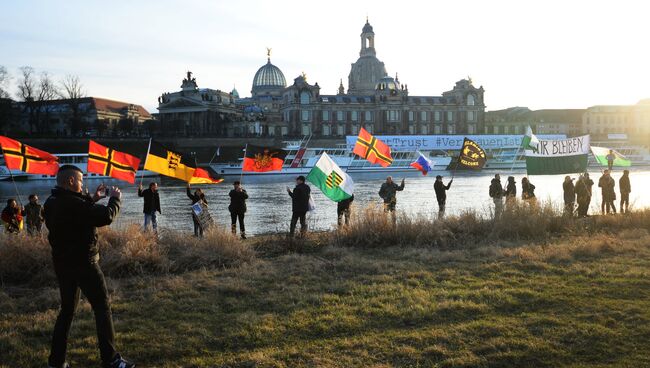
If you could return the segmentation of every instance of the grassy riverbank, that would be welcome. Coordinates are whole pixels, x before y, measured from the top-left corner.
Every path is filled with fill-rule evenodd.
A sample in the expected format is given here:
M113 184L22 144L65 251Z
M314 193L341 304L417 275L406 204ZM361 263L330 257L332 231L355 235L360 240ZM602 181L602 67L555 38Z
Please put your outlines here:
M370 210L360 214L349 232L315 234L302 241L289 242L277 235L242 243L219 233L208 244L188 243L173 233L159 243L140 239L130 244L119 234L104 234L103 254L112 293L118 343L125 355L147 367L297 367L364 367L417 366L466 367L650 366L650 211L573 221L560 218L548 207L534 212L520 207L496 223L470 213L440 222L402 217L394 228L382 215ZM39 277L8 277L0 267L3 283L0 293L0 366L42 367L48 352L49 335L56 313L58 297L48 271L34 270ZM87 302L80 307L71 335L70 360L77 367L98 366L93 317ZM6 238L0 237L0 255L6 258L9 247Z

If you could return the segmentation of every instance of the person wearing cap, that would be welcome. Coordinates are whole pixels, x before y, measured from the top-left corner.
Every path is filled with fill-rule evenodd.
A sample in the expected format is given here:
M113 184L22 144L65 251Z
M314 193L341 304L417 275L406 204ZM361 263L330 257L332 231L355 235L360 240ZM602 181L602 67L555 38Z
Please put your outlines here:
M292 192L287 186L287 191L292 199L292 216L290 226L290 231L289 233L290 237L294 237L295 229L299 219L301 224L300 233L302 237L307 233L306 214L309 209L310 187L305 182L305 177L301 175L296 178L296 185Z
M573 216L574 208L575 210L575 205L576 195L575 186L573 182L574 179L567 175L563 183L563 188L564 202L565 206L564 211L565 215L569 216L569 217Z
M446 191L450 189L453 179L450 180L447 185L444 185L442 179L443 177L440 175L436 175L436 180L434 184L434 189L439 208L439 213L437 217L442 218L444 215L446 203Z
M382 199L384 203L384 212L391 212L393 222L396 222L396 217L395 213L396 205L396 195L397 191L403 191L405 184L404 178L399 186L392 180L392 176L388 176L385 181L381 186L378 194Z
M515 178L513 176L509 176L507 179L507 183L505 193L504 193L506 204L509 207L516 202L516 197L517 191Z
M629 170L623 170L623 176L619 180L619 188L621 196L620 203L620 213L629 213L629 195L631 191L631 186L629 176Z

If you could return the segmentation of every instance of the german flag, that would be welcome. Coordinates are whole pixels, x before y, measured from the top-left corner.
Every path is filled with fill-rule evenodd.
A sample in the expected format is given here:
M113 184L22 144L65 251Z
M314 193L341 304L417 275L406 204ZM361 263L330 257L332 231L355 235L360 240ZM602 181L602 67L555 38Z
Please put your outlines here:
M173 151L159 143L151 140L149 146L148 152L143 169L148 170L167 176L176 178L190 183L196 169L196 165L190 157L179 152Z
M389 146L369 133L363 128L361 128L358 138L353 151L357 155L365 159L374 164L377 163L384 167L389 166L392 162L391 150Z
M207 169L200 168L196 168L193 176L188 183L195 184L217 184L223 182L223 178L219 176L215 177L211 176Z
M96 173L105 176L111 177L128 182L132 184L135 182L136 172L139 166L140 161L137 157L121 152L112 149L101 145L91 140L90 139L89 144L88 162L87 169L88 173Z
M49 175L56 175L59 168L57 157L44 151L40 150L4 136L0 136L0 145L3 151L6 165L9 170L19 170L27 173Z
M266 147L251 145L247 145L242 169L243 171L252 172L282 171L282 169L287 152L281 149L272 147Z

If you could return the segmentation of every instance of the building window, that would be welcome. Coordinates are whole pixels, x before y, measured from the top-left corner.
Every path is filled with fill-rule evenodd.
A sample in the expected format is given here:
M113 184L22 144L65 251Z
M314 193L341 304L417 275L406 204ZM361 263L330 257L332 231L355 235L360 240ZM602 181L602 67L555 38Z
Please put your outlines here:
M468 134L475 134L476 132L476 126L473 124L469 124L468 127Z
M303 122L307 122L311 120L310 117L310 111L308 110L302 110L301 113L301 119Z
M446 127L448 128L447 131L448 129L448 134L455 134L455 126L454 124L450 124Z
M337 135L341 136L345 135L345 125L343 124L338 124L337 127Z
M451 122L452 120L453 122L453 111L447 111L447 121Z
M351 120L356 122L357 120L358 122L358 111L352 111L351 114Z
M441 116L439 111L435 111L434 114L434 119L437 123L438 122L441 120Z
M351 127L351 132L353 135L357 135L359 132L359 125L357 124L353 124Z
M470 106L474 106L475 104L475 99L474 95L470 94L467 97L467 105Z
M388 119L386 119L390 122L395 122L399 121L399 111L397 110L389 110L387 111Z
M344 112L342 111L337 111L337 121L343 121L344 119Z
M374 130L374 124L365 124L364 126L365 130L372 134Z
M408 119L410 122L414 121L414 117L415 113L414 111L409 111L408 115Z
M284 136L288 135L288 127L284 126L282 127L281 128L281 135Z
M302 134L306 136L307 135L311 134L311 128L310 124L303 124L302 127Z
M439 125L434 125L434 134L441 134L441 126Z
M372 113L371 111L365 111L365 115L364 120L367 121L371 121L373 120Z
M300 103L304 105L305 104L309 104L311 95L309 92L305 91L304 91L300 93Z
M326 110L323 110L322 113L322 120L325 121L329 121L330 119L330 111Z
M420 114L420 121L422 122L426 122L427 120L427 112L425 111L421 111Z
M331 135L331 128L329 124L325 124L324 126L323 124L323 135L327 136Z
M473 111L468 111L467 114L467 120L470 121L475 121L475 112Z
M413 124L409 124L409 134L414 134L416 133L415 128L416 130L416 126Z
M428 125L424 124L420 126L420 133L425 135L428 134Z

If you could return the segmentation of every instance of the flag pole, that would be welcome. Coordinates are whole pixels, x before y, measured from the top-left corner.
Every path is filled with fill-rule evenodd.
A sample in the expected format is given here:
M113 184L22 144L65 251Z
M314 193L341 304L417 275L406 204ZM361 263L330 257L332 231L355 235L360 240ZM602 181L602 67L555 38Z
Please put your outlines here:
M20 198L20 193L19 191L13 175L12 170L8 168L13 185L17 195L18 202L20 205L22 209L23 206L22 201Z
M145 158L145 161L143 165L143 169L141 173L140 187L141 185L142 187L143 181L145 168L147 161L151 145L152 139L151 137L150 139L147 151Z
M240 184L242 183L243 179L243 171L244 161L243 161L242 160L242 164L240 176ZM244 158L243 158L245 161L246 157L247 151L247 146L248 144L246 143L244 151Z

